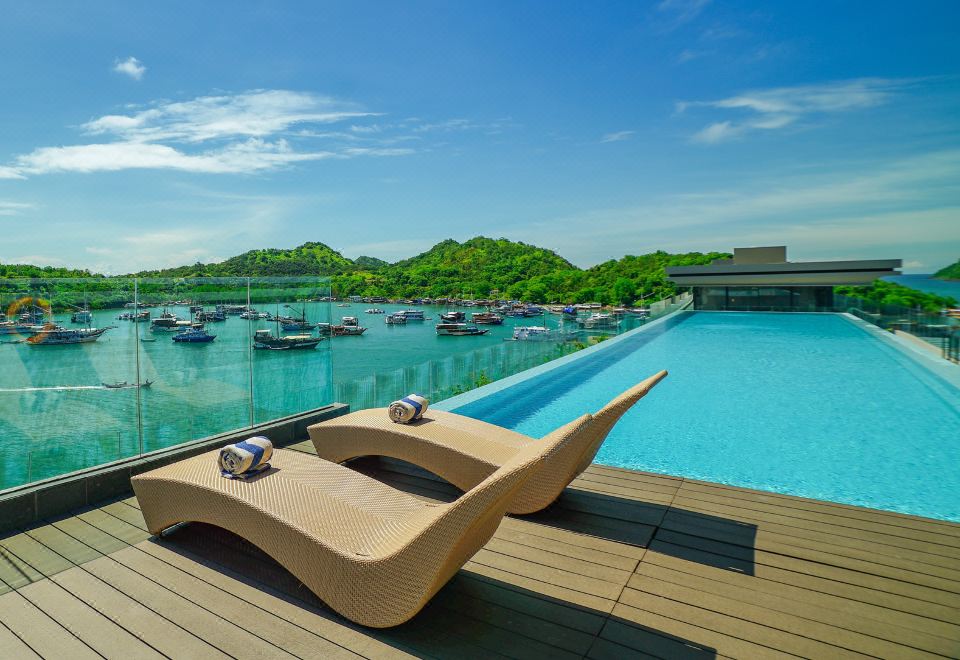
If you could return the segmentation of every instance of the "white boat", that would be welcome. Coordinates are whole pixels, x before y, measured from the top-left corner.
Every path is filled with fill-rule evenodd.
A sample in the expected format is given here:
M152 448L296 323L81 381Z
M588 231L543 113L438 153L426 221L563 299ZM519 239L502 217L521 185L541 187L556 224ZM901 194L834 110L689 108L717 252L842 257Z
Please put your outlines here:
M355 317L346 316L342 318L340 325L335 325L331 327L332 334L335 336L358 336L363 334L368 328L360 326L357 318Z
M371 308L366 310L365 311L366 314L383 314L385 313L383 309L377 308Z
M408 321L425 321L424 310L406 309L394 313L394 315L399 315L404 317Z
M385 316L385 323L388 325L404 325L407 323L407 319L404 315L400 314L390 314Z
M582 329L610 329L617 328L621 322L612 315L603 313L592 313L589 317L575 320Z
M552 339L551 330L544 326L520 326L514 328L512 340L519 341L544 341Z

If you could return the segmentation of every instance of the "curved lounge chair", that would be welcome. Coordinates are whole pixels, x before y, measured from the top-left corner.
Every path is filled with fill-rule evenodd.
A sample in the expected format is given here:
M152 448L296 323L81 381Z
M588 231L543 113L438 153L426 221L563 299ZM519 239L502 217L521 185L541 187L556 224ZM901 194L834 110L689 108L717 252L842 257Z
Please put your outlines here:
M359 411L310 426L309 434L319 456L337 464L360 456L385 456L402 460L433 472L464 491L469 490L492 474L524 448L542 441L498 426L450 412L429 410L423 419L407 425L392 422L384 408ZM590 465L610 430L626 411L668 374L662 371L641 382L614 399L593 416L584 432L549 459L546 465L525 484L508 507L508 512L515 514L533 513L550 505L570 483Z
M150 533L156 534L180 522L197 521L222 527L254 543L281 564L338 613L364 626L393 627L411 618L493 536L518 488L545 462L585 432L592 417L586 415L517 453L453 503L428 503L353 470L306 454L282 449L274 451L270 470L247 481L222 478L217 462L216 450L133 477L132 483Z

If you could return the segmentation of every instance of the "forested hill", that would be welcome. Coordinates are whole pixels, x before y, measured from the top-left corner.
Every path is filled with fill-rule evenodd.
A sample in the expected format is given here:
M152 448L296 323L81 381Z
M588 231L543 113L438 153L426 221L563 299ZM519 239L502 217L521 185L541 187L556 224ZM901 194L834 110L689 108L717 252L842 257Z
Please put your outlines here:
M664 266L704 264L730 255L722 253L671 254L660 251L640 256L628 256L583 270L553 251L524 243L478 236L463 242L447 239L414 257L391 264L373 257L362 257L352 260L322 243L310 242L291 249L269 249L253 250L218 263L196 264L137 273L139 277L330 276L335 296L359 295L397 298L428 297L494 297L520 299L536 302L595 302L629 304L648 296L654 300L674 293L674 286L666 281ZM89 276L88 271L0 265L0 276L52 277Z
M137 273L139 277L199 277L256 276L286 276L309 275L327 276L359 270L364 268L323 243L309 242L292 249L266 249L252 250L218 263L203 264L198 262L192 265Z
M933 277L938 279L949 280L960 280L960 259L958 261L936 272Z
M50 279L59 278L100 277L105 276L92 273L88 270L71 269L67 268L46 266L42 267L24 264L0 264L0 278L18 278L22 277L31 278L46 278Z

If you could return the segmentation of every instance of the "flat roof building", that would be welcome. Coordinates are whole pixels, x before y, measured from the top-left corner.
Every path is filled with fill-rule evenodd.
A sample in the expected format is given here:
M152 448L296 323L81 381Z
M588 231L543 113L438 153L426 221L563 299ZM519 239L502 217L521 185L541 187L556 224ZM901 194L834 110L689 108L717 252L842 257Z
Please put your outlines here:
M785 245L768 247L736 248L732 259L716 260L711 265L670 267L665 269L669 280L680 287L692 287L695 309L747 310L810 311L833 308L833 287L841 285L866 285L881 277L898 274L902 263L900 259L808 262L787 262Z

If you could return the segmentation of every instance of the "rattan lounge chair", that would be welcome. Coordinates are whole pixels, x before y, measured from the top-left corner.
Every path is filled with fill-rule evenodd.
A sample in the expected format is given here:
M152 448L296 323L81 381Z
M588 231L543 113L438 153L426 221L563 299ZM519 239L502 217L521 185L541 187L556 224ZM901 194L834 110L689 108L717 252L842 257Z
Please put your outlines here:
M271 461L272 468L248 481L222 478L217 462L216 450L133 477L132 483L150 533L157 534L180 522L197 521L222 527L250 541L271 556L338 613L364 626L391 627L410 619L493 536L515 492L545 462L588 429L591 417L586 415L520 452L452 503L426 502L353 470L301 452L277 449Z
M310 426L309 434L319 456L329 461L339 463L362 456L384 456L402 460L426 469L465 491L469 490L492 474L524 448L541 441L505 428L453 413L428 409L423 419L409 424L393 424L384 408L359 411ZM595 413L584 432L549 459L547 464L527 481L506 510L511 514L524 514L538 511L550 505L572 481L590 465L609 432L626 411L668 374L662 370L623 393Z

